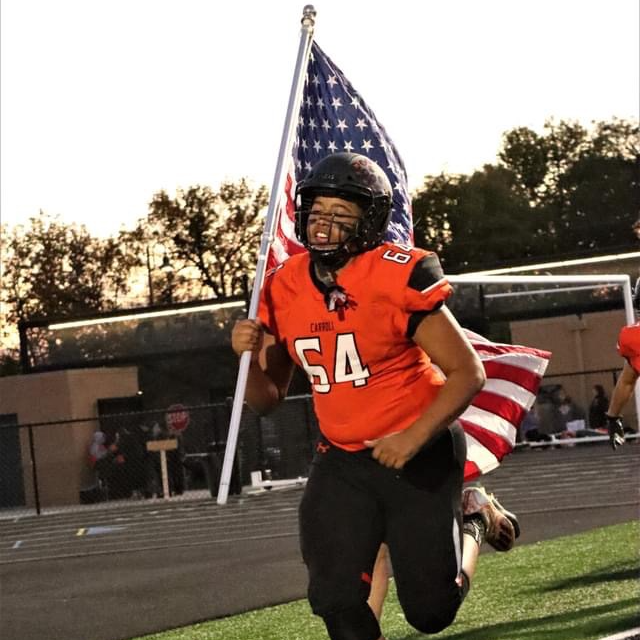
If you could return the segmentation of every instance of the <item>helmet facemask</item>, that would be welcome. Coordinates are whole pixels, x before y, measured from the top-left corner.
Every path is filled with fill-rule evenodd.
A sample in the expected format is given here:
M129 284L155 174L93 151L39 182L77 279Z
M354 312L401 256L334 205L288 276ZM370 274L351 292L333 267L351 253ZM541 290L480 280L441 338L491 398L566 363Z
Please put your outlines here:
M298 239L309 251L313 262L333 270L339 269L353 256L372 249L382 243L391 214L392 195L390 182L380 167L365 157L358 154L344 153L337 153L325 158L315 165L296 190L296 215L295 228ZM314 201L317 196L335 197L357 204L362 212L352 232L338 243L329 245L325 248L310 242L308 235L308 221Z
M324 191L302 199L301 205L296 213L297 219L296 228L300 227L298 236L305 247L309 250L313 262L321 264L330 269L337 269L344 265L351 257L368 249L362 239L370 224L371 201L335 192ZM345 212L323 212L318 210L313 211L314 199L319 196L336 197L355 204L359 207L360 213L356 215ZM309 233L310 227L315 222L315 226L326 226L325 232L329 241L325 244L314 242ZM333 239L341 238L337 241L329 242Z

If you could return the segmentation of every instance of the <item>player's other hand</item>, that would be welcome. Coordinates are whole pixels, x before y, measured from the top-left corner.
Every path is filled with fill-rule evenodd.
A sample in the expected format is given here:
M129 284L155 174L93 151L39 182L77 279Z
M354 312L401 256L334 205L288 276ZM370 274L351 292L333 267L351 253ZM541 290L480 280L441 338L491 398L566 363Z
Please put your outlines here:
M244 351L252 351L252 362L257 362L260 351L263 341L264 331L258 320L245 319L236 321L231 333L232 348L239 357Z
M416 440L409 430L401 431L378 439L364 441L365 445L373 450L371 455L381 464L389 468L401 469L418 451L421 445Z
M606 413L606 422L611 445L614 450L619 446L623 445L625 441L623 424L620 416L611 416Z

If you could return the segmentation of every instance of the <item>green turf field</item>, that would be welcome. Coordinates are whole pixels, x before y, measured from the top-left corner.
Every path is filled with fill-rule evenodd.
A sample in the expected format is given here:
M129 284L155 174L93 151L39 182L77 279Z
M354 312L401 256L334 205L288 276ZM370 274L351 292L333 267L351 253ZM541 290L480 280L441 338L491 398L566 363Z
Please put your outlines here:
M516 548L507 554L488 553L481 558L473 586L453 625L437 636L426 636L415 631L405 622L392 586L385 608L382 626L387 640L416 640L429 637L462 640L592 640L640 626L640 522L633 522ZM306 601L295 602L153 635L144 636L144 640L327 640L322 621L312 615Z

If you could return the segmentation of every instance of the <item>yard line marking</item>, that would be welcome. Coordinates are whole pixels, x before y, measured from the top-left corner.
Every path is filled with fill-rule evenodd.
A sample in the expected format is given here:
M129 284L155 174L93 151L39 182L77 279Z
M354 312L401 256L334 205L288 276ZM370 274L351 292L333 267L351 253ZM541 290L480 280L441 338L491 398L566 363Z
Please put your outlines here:
M86 529L86 535L96 535L115 532L120 531L126 529L126 527L121 525L116 526L100 526L90 527Z

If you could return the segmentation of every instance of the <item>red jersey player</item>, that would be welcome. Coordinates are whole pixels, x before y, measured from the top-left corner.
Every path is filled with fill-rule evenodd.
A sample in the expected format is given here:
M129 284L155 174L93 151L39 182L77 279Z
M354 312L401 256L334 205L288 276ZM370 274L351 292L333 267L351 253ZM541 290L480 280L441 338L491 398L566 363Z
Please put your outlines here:
M620 332L618 340L618 352L625 360L624 367L614 389L606 416L611 445L614 449L624 443L624 431L621 414L623 408L633 393L640 374L640 321L635 324L623 327ZM636 314L640 313L640 277L636 282L633 298Z
M300 508L301 551L309 573L308 597L313 611L324 619L331 640L378 640L382 638L378 620L367 603L374 563L381 543L387 542L393 562L398 597L408 622L424 633L435 633L451 624L469 587L482 540L506 551L517 537L517 520L480 488L462 489L466 449L464 433L456 420L485 382L481 361L444 304L451 291L435 253L382 242L391 213L392 188L384 171L364 155L336 152L317 163L297 188L296 235L309 252L291 257L266 277L257 320L238 321L231 336L235 352L253 351L245 399L260 414L271 410L285 397L295 365L304 368L309 378L321 433Z

